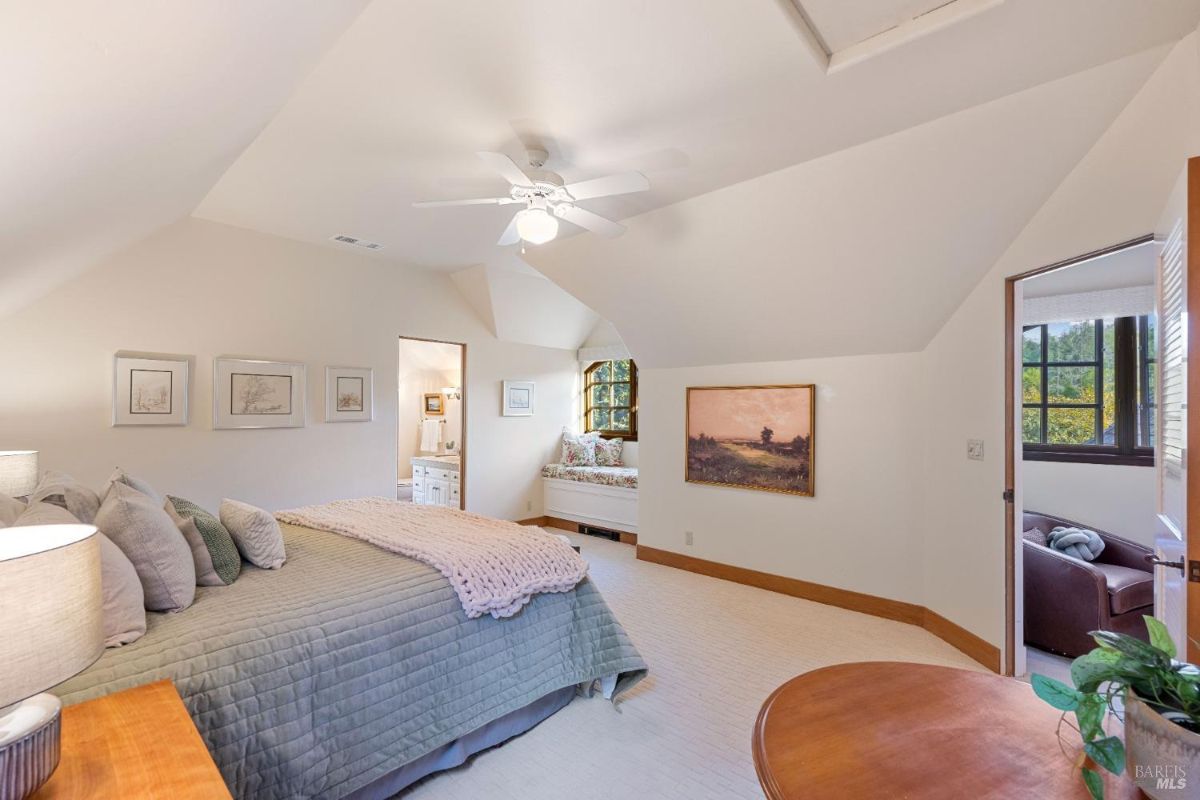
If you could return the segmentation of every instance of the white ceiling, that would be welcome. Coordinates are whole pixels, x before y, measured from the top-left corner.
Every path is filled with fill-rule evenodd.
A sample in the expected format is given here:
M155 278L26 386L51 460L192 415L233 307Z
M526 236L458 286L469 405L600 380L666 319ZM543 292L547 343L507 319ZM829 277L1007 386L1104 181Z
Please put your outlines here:
M1023 295L1026 299L1074 294L1140 286L1154 285L1156 278L1156 248L1152 241L1143 245L1121 251L1022 281Z
M793 0L811 23L830 53L841 51L937 8L947 5L948 0Z
M1092 69L871 142L635 217L622 239L576 237L548 245L527 256L532 264L614 323L641 366L652 367L773 360L922 350L1163 59L1164 51L1156 50Z
M212 189L195 213L205 218L326 245L331 235L344 233L385 243L378 256L449 270L512 257L494 244L514 210L510 207L412 209L413 200L484 196L503 192L506 185L472 155L479 149L500 149L520 159L523 139L535 139L549 147L552 166L571 181L631 168L646 171L654 187L647 193L585 204L615 218L627 217L852 146L1178 38L1198 22L1200 4L1192 0L1009 0L994 9L829 76L801 40L791 0L612 0L602 3L495 2L491 0L377 0L367 8L261 135ZM856 31L863 2L814 5L826 29Z
M548 4L524 0L356 0L298 5L284 0L175 4L138 0L96 5L51 0L0 9L0 68L13 77L0 90L7 117L0 129L0 177L12 190L0 202L0 314L191 210L200 217L331 247L330 235L347 234L384 243L372 257L457 273L455 281L500 337L573 348L594 325L597 312L611 318L644 366L910 349L924 343L1141 85L1170 46L1200 21L1200 0L1014 0L830 74L806 44L792 0L617 0ZM520 160L524 142L544 145L567 181L638 168L651 177L651 192L584 204L632 225L623 240L572 235L526 257L555 282L533 275L514 249L494 246L513 209L492 207L412 209L412 200L492 195L506 187L473 156L475 150L499 148ZM927 0L803 0L824 36L845 43L898 16L926 11Z
M103 259L108 254L191 212L214 183L282 105L290 93L367 1L298 4L285 0L166 3L159 0L121 0L99 3L38 0L0 3L0 107L5 115L0 128L0 295L0 314L13 310Z

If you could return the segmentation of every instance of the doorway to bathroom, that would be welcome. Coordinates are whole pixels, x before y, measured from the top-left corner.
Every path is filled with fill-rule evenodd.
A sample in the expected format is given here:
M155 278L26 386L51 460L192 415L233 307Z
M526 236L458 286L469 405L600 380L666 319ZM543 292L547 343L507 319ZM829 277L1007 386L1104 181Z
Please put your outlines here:
M401 501L466 509L465 467L466 445L466 348L466 344L401 336L399 340L398 360L397 497Z

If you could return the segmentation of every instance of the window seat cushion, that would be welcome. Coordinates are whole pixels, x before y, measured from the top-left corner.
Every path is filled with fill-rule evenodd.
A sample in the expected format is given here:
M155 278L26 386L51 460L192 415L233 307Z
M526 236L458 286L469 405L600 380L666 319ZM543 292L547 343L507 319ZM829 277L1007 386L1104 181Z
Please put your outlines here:
M625 488L636 489L638 482L638 470L634 467L571 466L557 463L545 466L542 472L543 477L604 485Z

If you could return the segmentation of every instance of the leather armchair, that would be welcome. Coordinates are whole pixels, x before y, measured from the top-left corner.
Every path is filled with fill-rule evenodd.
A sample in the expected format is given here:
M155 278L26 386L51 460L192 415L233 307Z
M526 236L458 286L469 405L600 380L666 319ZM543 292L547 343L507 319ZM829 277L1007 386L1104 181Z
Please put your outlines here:
M1024 569L1024 634L1026 644L1065 656L1076 657L1090 651L1095 645L1088 632L1095 630L1112 630L1147 640L1147 635L1142 615L1153 615L1153 572L1143 557L1152 554L1151 549L1106 532L1095 530L1105 542L1105 548L1094 562L1082 561L1027 539L1023 541ZM1064 519L1034 512L1025 512L1022 531L1037 529L1047 535L1055 526L1090 527Z

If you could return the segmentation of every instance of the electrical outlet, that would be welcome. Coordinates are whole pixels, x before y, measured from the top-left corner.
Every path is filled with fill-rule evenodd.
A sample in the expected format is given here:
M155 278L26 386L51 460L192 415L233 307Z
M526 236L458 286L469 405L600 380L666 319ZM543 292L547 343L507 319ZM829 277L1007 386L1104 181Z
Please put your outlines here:
M984 441L976 439L967 439L967 458L971 460L984 461Z
M684 537L685 545L692 546L694 542L694 537L693 532L689 530L684 532Z

